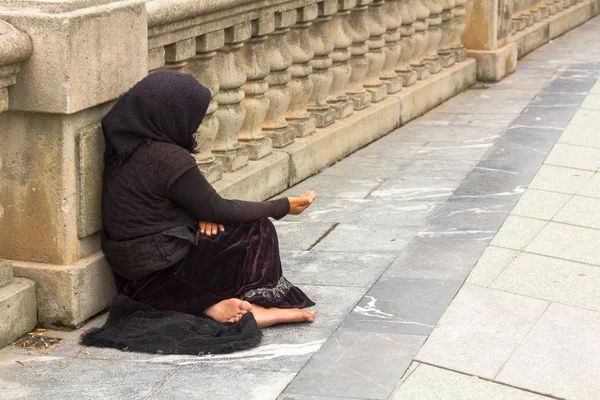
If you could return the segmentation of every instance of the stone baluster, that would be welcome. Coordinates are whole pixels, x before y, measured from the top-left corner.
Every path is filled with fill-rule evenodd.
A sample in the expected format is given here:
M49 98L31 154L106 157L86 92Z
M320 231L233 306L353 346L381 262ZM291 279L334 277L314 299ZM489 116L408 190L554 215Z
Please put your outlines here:
M216 54L216 50L224 46L224 33L222 30L202 35L196 39L196 55L188 60L187 64L184 69L184 72L191 73L197 80L211 91L211 100L205 116L196 134L197 148L198 153L194 155L197 165L208 181L212 183L218 180L222 177L222 167L216 160L212 152L212 147L219 128L219 120L214 114L218 107L215 97L219 90L219 79L212 65L212 60Z
M166 70L170 70L179 72L183 72L186 66L188 59L195 56L196 52L196 38L189 38L191 39L184 40L168 45L164 47L164 54L165 64L159 69Z
M450 41L450 48L454 55L456 62L460 62L466 60L466 50L462 43L462 36L466 28L465 13L465 5L468 0L456 0L455 9L454 7L452 11L454 18L454 27L452 37Z
M150 73L154 71L159 69L165 65L165 47L157 47L159 48L148 49L148 70Z
M214 114L220 120L217 134L213 144L213 153L222 165L225 172L233 172L248 164L248 151L241 146L238 140L238 133L245 120L245 109L241 104L245 96L241 86L247 81L240 53L244 41L251 37L252 29L250 22L241 24L225 29L225 45L219 49L213 60L213 66L218 77L220 90L215 97L218 107Z
M281 148L293 143L295 134L294 128L289 125L285 117L291 98L290 90L288 86L291 76L288 70L292 63L292 56L287 39L290 26L296 23L297 17L296 9L275 14L275 31L268 36L266 44L267 58L269 62L270 72L266 80L269 86L265 95L269 102L269 107L263 125L263 133L272 140L273 147Z
M363 84L371 95L371 102L374 103L381 101L387 96L387 86L380 78L386 56L383 48L385 45L384 35L387 29L383 14L383 10L384 0L375 0L368 6L367 23L370 36L366 42L368 46L368 51L365 56L368 61L368 67Z
M547 7L549 16L550 15L553 15L557 13L558 9L558 8L556 0L546 0L545 3Z
M298 19L296 24L291 27L291 31L288 35L288 41L292 55L292 66L288 69L291 75L291 79L288 85L290 89L291 97L290 104L286 114L286 118L289 124L294 128L296 137L304 137L316 131L316 124L315 119L310 113L307 108L313 89L313 82L309 77L312 72L312 67L310 63L314 55L310 41L309 29L314 19L318 16L318 7L316 3L311 5L299 8L297 12Z
M329 68L332 66L332 59L330 55L334 48L334 41L332 36L328 34L328 28L331 23L332 19L331 15L337 11L337 0L327 0L318 4L319 10L319 15L313 22L309 30L314 56L310 63L313 69L313 73L309 76L313 84L313 89L307 109L315 120L316 128L322 128L334 123L336 113L334 109L329 106L327 99L333 80L333 75Z
M356 0L340 0L338 11L333 16L328 26L328 34L333 40L334 48L330 56L332 60L332 65L330 69L333 78L330 90L327 99L329 105L334 111L337 119L342 119L352 114L354 109L354 103L345 92L345 88L348 83L352 70L349 62L351 55L349 48L352 44L352 31L349 24L350 14L350 9L356 5Z
M536 0L531 0L529 3L529 13L532 15L533 19L533 23L539 22L542 18L542 13L538 6L538 1Z
M443 67L446 68L450 67L455 64L455 59L454 55L450 49L450 40L453 32L454 26L452 9L455 7L455 0L442 0L443 10L440 16L442 21L440 27L442 31L442 35L438 49L438 54Z
M345 90L353 101L355 110L361 110L369 106L371 102L371 94L363 87L363 82L368 70L369 65L369 61L366 55L369 49L367 42L370 36L368 25L368 6L373 0L357 0L357 6L351 10L349 21L352 35L352 44L350 47L351 57L349 62L351 67L351 74Z
M402 22L400 12L400 0L386 0L383 10L383 15L386 31L384 35L385 45L384 49L385 59L380 77L386 85L387 89L387 93L395 93L401 90L402 86L402 79L395 70L397 65L402 51L400 41L401 36L399 28Z
M424 55L429 42L428 27L427 19L429 16L429 9L423 4L422 0L412 0L411 5L416 11L417 18L413 25L415 29L414 37L415 45L411 60L411 65L417 74L417 79L420 80L424 79L430 75L429 69L424 60Z
M417 73L412 69L411 62L412 56L415 50L416 45L414 36L415 32L415 28L413 25L416 20L417 16L416 10L413 6L413 0L399 0L399 8L401 23L400 29L401 39L400 38L401 51L399 59L395 69L399 76L402 78L403 86L407 87L413 84L417 81Z
M423 0L425 5L429 10L429 17L427 18L428 28L428 41L424 58L425 62L427 65L431 74L435 74L441 71L443 69L437 50L442 37L442 30L440 25L442 21L441 16L443 9L443 0Z
M269 99L264 95L268 89L266 78L269 74L270 70L265 44L267 40L267 34L273 32L275 27L273 14L267 14L265 17L252 21L252 36L245 44L240 52L246 76L246 81L242 87L245 97L241 104L245 110L245 118L238 136L240 143L248 152L249 160L258 160L272 153L272 141L263 132L263 124L269 108Z
M523 4L523 0L513 0L513 7L512 26L512 30L511 28L512 33L523 30L527 25L527 20L523 17L521 12Z
M523 0L521 7L521 9L520 18L523 19L526 27L531 26L534 22L534 16L530 11L531 4L531 0Z
M548 17L550 11L548 5L546 4L546 0L538 0L537 3L537 7L541 14L541 19L544 19Z

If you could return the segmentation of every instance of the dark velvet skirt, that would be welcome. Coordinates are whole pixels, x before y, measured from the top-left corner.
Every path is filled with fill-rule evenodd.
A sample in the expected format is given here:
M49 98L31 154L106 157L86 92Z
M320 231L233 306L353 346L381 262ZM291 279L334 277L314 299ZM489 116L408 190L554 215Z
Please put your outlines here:
M212 305L229 298L239 298L264 307L293 308L302 308L315 305L301 290L293 285L283 277L277 236L275 228L269 219L265 218L255 222L225 226L225 231L211 237L202 236L197 246L192 246L185 258L175 265L139 280L129 280L116 276L117 288L118 292L138 301L149 305L158 310L182 312L200 316L204 310Z

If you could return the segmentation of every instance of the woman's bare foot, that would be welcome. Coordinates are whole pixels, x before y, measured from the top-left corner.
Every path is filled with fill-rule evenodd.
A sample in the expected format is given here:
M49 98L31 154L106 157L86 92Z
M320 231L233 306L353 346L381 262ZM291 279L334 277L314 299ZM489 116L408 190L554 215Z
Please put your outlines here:
M311 312L298 309L265 308L254 304L252 306L252 312L257 322L258 327L262 328L281 323L290 323L307 322L311 323L314 322L315 312Z
M204 312L204 314L220 323L234 323L239 321L244 314L253 310L253 306L249 302L234 298L224 300L208 308Z

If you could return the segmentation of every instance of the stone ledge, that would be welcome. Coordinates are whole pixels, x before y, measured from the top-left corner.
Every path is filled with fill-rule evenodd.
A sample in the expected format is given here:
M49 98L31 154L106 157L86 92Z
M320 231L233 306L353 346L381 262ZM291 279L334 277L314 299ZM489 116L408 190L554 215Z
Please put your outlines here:
M103 254L100 252L67 266L17 261L13 261L14 275L21 277L25 277L37 282L37 296L38 318L41 326L61 328L75 328L87 319L105 309L112 301L116 294L113 274Z
M490 82L497 82L516 70L518 55L518 45L515 43L510 43L499 49L489 51L485 50L467 50L467 56L477 60L477 79L481 81Z
M0 348L10 343L35 327L37 317L36 310L36 283L28 279L16 278L10 283L0 288Z
M527 28L517 33L510 39L518 44L518 57L519 59L551 40L596 16L600 11L600 0L586 0L584 2L574 5Z

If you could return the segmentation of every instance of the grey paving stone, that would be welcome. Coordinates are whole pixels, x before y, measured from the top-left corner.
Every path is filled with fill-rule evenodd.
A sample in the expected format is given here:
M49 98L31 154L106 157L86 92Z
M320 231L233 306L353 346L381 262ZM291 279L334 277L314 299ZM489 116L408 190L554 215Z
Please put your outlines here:
M546 159L545 164L554 165L585 170L596 171L600 168L600 149L560 143L557 143L552 150Z
M404 334L425 335L429 334L458 291L462 284L462 280L453 281L430 279L400 278L383 278L375 283L345 321L346 325L358 328L368 326L372 329L381 332L400 333Z
M451 112L458 109L467 110L477 110L482 113L489 114L497 113L502 114L521 112L527 105L530 101L533 95L527 94L523 97L517 97L514 90L512 94L512 101L510 94L503 96L487 94L485 90L473 96L457 96L447 101L443 104L429 112Z
M420 181L431 180L451 181L453 182L462 180L477 164L478 162L474 160L468 161L427 160L414 160L406 165L402 172L395 178L400 178L404 180Z
M576 399L594 399L600 392L600 381L598 377L600 366L600 313L552 303L548 309L536 324L527 337L511 357L496 378L498 381L527 389L550 394L561 398Z
M463 280L475 264L487 245L487 241L477 240L471 240L467 237L463 238L449 235L427 237L417 236L409 245L400 257L384 272L383 277L388 278L410 278L456 280Z
M530 188L557 192L569 194L574 194L578 192L594 174L594 172L549 165L542 165L538 172L529 185Z
M569 108L575 106L579 106L584 100L587 94L583 93L562 93L544 92L540 92L531 102L528 107L546 106L562 108L565 107Z
M547 153L549 149L551 149L562 133L565 128L549 127L541 127L539 121L531 121L531 125L520 125L512 124L502 138L513 143L520 144L529 148L531 152L542 152Z
M550 107L536 106L528 106L524 111L513 123L513 125L546 128L564 128L568 125L578 108L578 104L570 107L564 106L558 108L554 106Z
M600 198L600 174L597 173L590 178L577 193L578 195L592 197L596 198Z
M466 178L459 188L455 191L453 197L457 199L464 198L502 198L515 203L523 192L530 178L519 174L513 174L509 172L485 167L477 166Z
M289 393L285 393L280 395L276 400L352 400L351 398L345 397L320 396L308 395L299 394L293 393Z
M594 94L589 94L586 98L581 105L581 107L585 109L600 110L600 95Z
M529 252L596 265L600 265L600 254L597 250L597 244L600 243L600 231L598 230L563 224L551 222L526 246L525 250Z
M334 252L300 251L281 250L281 256L284 273L289 280L295 284L347 286L368 288L378 279L381 274L395 259L395 255L371 253L357 254L350 254Z
M386 399L392 391L425 339L424 336L404 335L367 329L360 330L342 325L328 340L317 354L313 357L288 386L283 395L290 393L317 396L368 399Z
M279 394L293 378L295 374L290 372L266 371L239 365L232 365L225 368L218 366L203 366L199 368L195 366L181 366L176 373L170 376L164 383L149 399L155 400L162 399L187 398L220 399L253 399L260 400L276 398Z
M371 202L369 200L359 199L325 198L317 198L313 204L300 215L288 215L280 221L287 222L293 222L334 223L338 222L347 223L353 223L357 221Z
M569 125L564 131L559 140L560 143L564 143L587 147L600 148L600 135L598 135L598 131L596 128L576 126L577 125Z
M399 179L389 179L384 182L374 191L370 195L371 198L393 198L397 200L416 200L430 202L443 202L453 193L460 184L460 180L438 180L430 179L418 181Z
M398 227L423 226L428 219L435 213L442 203L437 201L399 200L395 198L378 197L374 197L368 200L367 206L360 211L360 214L355 214L354 222L360 224L364 223L389 227Z
M451 113L427 113L409 123L412 125L437 126L446 126L450 125L451 121L458 115L455 111Z
M538 219L550 220L564 207L572 196L565 194L534 189L526 189L522 196L510 214Z
M501 127L505 128L509 126L512 121L518 116L518 113L500 114L490 114L468 113L463 114L458 114L455 118L451 120L450 125L462 126L485 127ZM493 138L489 138L480 139L481 142L485 143L494 141L497 137ZM444 115L442 114L431 114L434 115Z
M514 198L499 196L495 197L452 197L444 203L428 223L428 231L447 231L453 228L459 230L483 230L488 231L497 230L503 223L514 204Z
M596 229L600 229L600 199L576 196L573 196L563 209L560 210L553 220L557 222L560 222L587 227Z
M296 185L276 197L294 197L304 193L310 190L317 192L319 198L328 198L361 199L366 197L369 193L380 185L381 180L375 178L371 179L356 179L352 177L354 171L349 171L346 178L342 179L332 176L316 175Z
M421 363L408 378L391 396L389 400L434 400L443 399L478 400L482 399L491 400L541 400L548 399L547 397L481 379L475 376L470 376Z
M519 251L510 249L501 248L493 246L489 246L485 250L475 266L470 273L466 281L466 283L487 287L501 274L520 253Z
M314 247L314 251L337 251L354 253L373 252L387 252L395 254L400 254L417 232L417 228L397 228L363 224L359 225L350 225L340 224L330 233Z
M600 268L593 266L532 254L522 253L491 283L490 287L501 290L527 296L593 310L600 311L600 294L598 290L600 283Z
M524 297L495 290L466 284L462 288L438 323L423 347L416 356L415 360L490 379L496 375L533 326L549 304L545 301Z
M489 170L495 170L510 175L514 175L517 182L523 182L528 183L542 164L551 148L550 141L542 146L534 146L524 142L523 138L510 136L500 138L485 159L478 164L476 169Z
M278 236L280 248L283 249L308 250L313 245L327 232L333 228L334 224L325 222L301 222L275 221L274 222Z
M577 111L573 118L571 122L572 125L588 127L597 128L600 120L600 110L591 110L582 108Z
M175 366L158 364L142 364L131 362L119 362L100 360L81 360L70 358L36 357L29 360L0 364L0 371L2 390L0 397L4 399L15 399L20 398L58 400L80 399L84 397L88 399L124 399L143 398L148 395L159 386L160 382L176 370Z
M411 122L379 140L383 144L388 144L392 145L401 142L425 142L429 141L442 142L451 142L468 144L487 143L491 143L501 135L505 129L505 125L487 126L463 126L459 125L441 126L429 126L425 127Z
M416 150L415 154L410 158L421 159L444 160L479 160L485 156L491 148L494 142L463 143L449 142L430 141L420 148Z
M399 141L392 139L389 140L394 142L390 145L389 141L383 141L383 139L372 143L356 152L355 155L361 157L372 157L380 159L411 159L418 155L418 152L428 141ZM351 177L352 171L348 171Z
M350 171L353 178L360 179L371 179L382 180L388 178L399 178L404 172L406 168L412 161L404 159L394 159L392 160L379 158L374 156L361 156L356 155L344 159L330 167L323 170L319 175L323 176L347 177Z
M518 250L523 250L540 232L547 225L547 221L540 220L512 215L510 215L507 219L491 242L492 245L502 247Z

